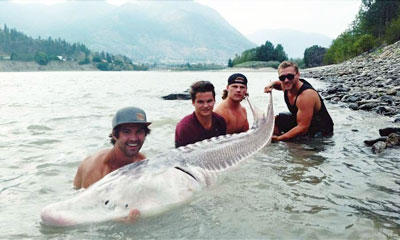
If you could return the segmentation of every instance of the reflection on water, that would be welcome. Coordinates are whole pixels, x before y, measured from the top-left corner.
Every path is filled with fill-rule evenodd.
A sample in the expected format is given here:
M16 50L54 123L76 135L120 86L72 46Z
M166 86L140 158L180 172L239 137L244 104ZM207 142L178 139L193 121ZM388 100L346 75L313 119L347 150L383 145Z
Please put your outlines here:
M79 164L85 156L101 148L110 146L108 138L113 113L118 109L130 105L139 106L146 110L148 117L152 122L152 132L147 138L142 151L150 158L174 147L173 141L175 124L184 116L194 111L190 101L163 101L160 96L185 90L193 82L199 80L209 80L216 86L218 103L230 72L168 72L76 73L1 73L0 116L0 200L0 217L0 239L52 239L56 238L79 239L173 239L178 238L219 239L398 239L400 235L400 167L399 149L387 149L383 154L375 155L362 143L366 139L376 138L379 129L388 126L389 119L369 113L351 111L336 104L326 103L335 124L335 134L330 138L274 143L266 147L242 164L222 174L217 184L196 196L192 201L153 217L139 219L133 226L115 222L111 222L67 228L57 228L41 226L39 216L40 209L45 205L71 197L76 192L72 187L72 180ZM259 108L265 107L266 97L262 91L265 83L276 78L276 73L250 72L245 74L249 80L250 101ZM286 111L282 95L278 92L273 92L275 112ZM317 87L322 84L318 82L311 82Z

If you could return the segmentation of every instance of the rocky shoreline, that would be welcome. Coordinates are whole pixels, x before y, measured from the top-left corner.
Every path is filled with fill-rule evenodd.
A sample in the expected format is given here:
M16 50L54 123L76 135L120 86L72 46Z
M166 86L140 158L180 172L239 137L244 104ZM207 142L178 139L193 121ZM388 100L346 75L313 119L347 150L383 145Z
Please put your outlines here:
M372 111L392 118L394 123L400 123L400 41L391 45L378 49L373 52L364 54L347 61L339 64L307 69L302 70L302 76L308 78L314 78L322 81L328 83L328 87L320 92L325 100L336 103L341 102L351 109L356 110Z

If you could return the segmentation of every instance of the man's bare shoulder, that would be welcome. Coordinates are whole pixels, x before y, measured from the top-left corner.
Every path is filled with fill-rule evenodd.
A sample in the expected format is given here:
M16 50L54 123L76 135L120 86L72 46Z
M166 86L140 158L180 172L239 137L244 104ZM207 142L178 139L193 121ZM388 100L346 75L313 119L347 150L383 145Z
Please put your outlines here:
M99 151L86 157L82 162L79 168L82 172L83 175L87 175L88 174L93 173L93 171L97 171L103 167L106 163L107 159L107 154L112 150L110 149L103 149Z
M243 106L241 106L241 110L245 115L246 113L246 118L247 116L247 111L245 107Z
M77 188L86 188L103 177L106 170L106 166L107 156L111 149L104 149L90 155L83 160L78 169L74 181L74 186Z
M138 155L139 160L143 160L147 158L146 157L143 153L139 152Z
M100 162L105 160L105 156L112 150L110 149L102 149L92 154L87 156L82 162L82 164L89 165L94 163L98 164Z
M317 92L315 90L311 89L306 89L299 95L296 102L299 103L303 103L307 104L311 102L319 102L319 96Z
M224 111L226 107L226 100L224 100L216 106L214 111L216 112L219 111Z
M229 117L229 114L228 109L226 105L226 100L225 100L219 104L215 109L214 112L215 112L220 115L224 117L225 119L225 117Z

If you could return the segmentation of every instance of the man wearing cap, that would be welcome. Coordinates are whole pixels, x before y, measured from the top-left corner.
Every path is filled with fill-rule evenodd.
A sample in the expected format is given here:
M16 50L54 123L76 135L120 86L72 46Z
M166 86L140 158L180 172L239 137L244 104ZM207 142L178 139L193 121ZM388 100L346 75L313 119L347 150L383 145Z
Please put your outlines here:
M284 100L290 112L281 113L275 117L275 124L274 135L272 138L273 141L283 141L300 137L308 136L312 137L319 136L331 136L333 133L333 122L327 110L321 97L311 84L305 80L300 78L300 74L299 69L296 63L288 61L283 61L278 68L279 80L277 81L271 82L265 87L264 92L269 93L274 89L284 91Z
M150 132L148 126L152 122L147 122L145 113L142 109L134 107L127 107L117 111L112 121L112 132L110 136L113 147L109 149L104 149L90 156L83 160L78 169L74 181L74 186L77 188L86 188L99 180L109 173L125 165L145 159L145 156L139 152L144 142L146 137Z
M131 163L144 160L145 156L139 152L144 142L146 137L150 132L149 126L152 122L147 122L145 113L142 109L134 107L127 107L117 111L112 120L112 132L109 136L113 145L113 147L109 149L104 149L90 156L83 160L78 169L74 181L75 188L86 188L101 179L106 175L119 168ZM132 208L127 218L121 219L122 221L134 223L140 214L139 210Z
M247 79L242 73L236 73L231 75L228 79L228 84L224 92L222 97L223 101L216 108L215 112L222 116L225 120L227 125L227 134L239 133L247 131L249 128L249 124L247 118L247 113L245 108L241 104L241 102L247 94Z
M208 81L199 81L191 84L190 92L193 105L195 109L193 113L186 116L177 124L175 132L175 146L176 148L214 137L226 134L226 124L224 118L214 112L213 111L215 100L215 92L213 84Z

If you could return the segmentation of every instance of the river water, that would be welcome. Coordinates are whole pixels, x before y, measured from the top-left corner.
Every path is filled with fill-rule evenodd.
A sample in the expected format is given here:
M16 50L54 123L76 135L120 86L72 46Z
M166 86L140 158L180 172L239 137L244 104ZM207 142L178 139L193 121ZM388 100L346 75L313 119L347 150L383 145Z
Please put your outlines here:
M113 222L66 228L54 228L41 225L39 215L41 208L48 204L68 198L74 194L72 183L77 167L84 157L102 148L110 147L108 136L111 130L111 119L117 109L128 106L139 106L147 112L152 131L148 136L142 150L148 158L174 147L174 131L176 123L184 116L192 112L193 108L190 101L163 101L160 96L184 91L196 80L210 80L217 88L217 104L230 72L36 72L32 73L0 73L0 230L0 239L174 239L178 238L215 239L398 239L400 235L400 161L398 149L388 149L382 154L375 155L363 144L363 140L378 137L378 129L390 125L390 119L372 113L358 112L343 108L338 104L326 103L335 124L335 134L332 138L294 143L274 143L266 147L242 164L222 174L218 184L200 193L191 201L157 216L141 219L133 225ZM278 76L275 72L244 72L249 80L250 100L259 108L266 107L266 96L263 92L264 85ZM274 91L273 95L275 112L286 111L281 92ZM318 88L324 87L323 83L309 79Z

